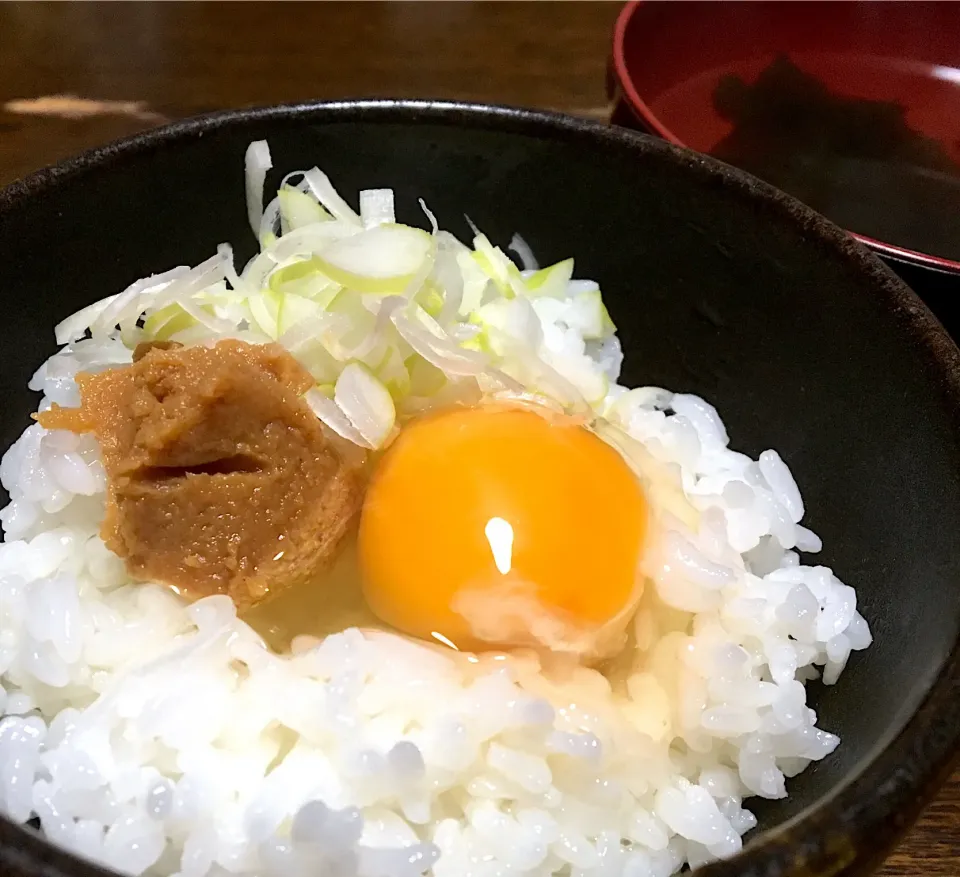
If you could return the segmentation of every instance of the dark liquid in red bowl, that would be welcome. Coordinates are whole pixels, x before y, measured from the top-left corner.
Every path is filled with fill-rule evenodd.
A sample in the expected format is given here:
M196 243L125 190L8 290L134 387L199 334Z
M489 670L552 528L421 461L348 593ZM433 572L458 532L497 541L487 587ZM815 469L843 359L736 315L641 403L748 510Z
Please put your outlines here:
M906 106L896 101L851 98L830 90L825 83L802 70L803 60L779 56L751 82L736 73L720 74L711 94L714 110L731 128L709 151L712 155L749 171L797 197L840 224L877 239L895 241L903 246L960 261L960 165L940 142L909 126ZM960 113L960 89L948 80L938 92L945 105L951 99ZM670 96L681 102L690 89L675 89ZM938 93L928 88L928 100Z
M672 4L651 2L637 5L623 34L623 57L634 90L658 125L679 142L743 168L794 195L848 230L905 248L960 262L960 3L800 3Z

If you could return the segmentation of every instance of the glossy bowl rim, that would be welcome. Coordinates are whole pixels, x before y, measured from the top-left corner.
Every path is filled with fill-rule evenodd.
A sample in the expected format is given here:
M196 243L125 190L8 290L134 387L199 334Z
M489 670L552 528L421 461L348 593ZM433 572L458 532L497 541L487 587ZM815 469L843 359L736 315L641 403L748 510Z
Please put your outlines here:
M631 75L625 49L626 31L638 9L646 0L628 0L619 13L615 23L611 59L612 68L617 87L626 104L626 109L644 128L676 146L691 148L662 120L652 110L643 98ZM848 229L848 234L874 251L890 258L950 275L960 276L960 261L904 247L868 236Z
M366 99L302 103L226 111L183 120L98 147L14 182L0 192L0 222L30 200L86 174L109 173L112 165L191 141L213 130L277 123L333 124L350 121L401 124L427 123L502 132L535 138L585 143L614 152L651 153L697 177L760 202L807 237L815 239L867 283L909 336L913 351L941 391L942 406L960 434L960 351L917 295L900 281L884 264L837 226L787 194L739 169L643 133L557 113L497 105L432 100ZM699 869L700 877L836 877L858 873L879 861L942 783L960 754L960 633L949 654L914 713L888 743L842 783L804 811L752 839L737 857ZM16 877L104 877L112 872L55 847L36 833L0 817L0 872Z

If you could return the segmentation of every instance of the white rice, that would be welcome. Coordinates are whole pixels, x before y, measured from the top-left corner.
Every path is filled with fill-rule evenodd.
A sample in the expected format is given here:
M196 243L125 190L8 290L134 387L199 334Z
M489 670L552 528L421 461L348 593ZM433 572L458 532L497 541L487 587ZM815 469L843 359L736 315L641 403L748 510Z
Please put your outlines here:
M12 500L0 514L7 540L0 550L0 809L18 823L38 818L49 840L127 874L409 877L428 871L437 877L660 877L737 852L756 820L743 803L748 797L783 798L786 779L833 752L839 741L806 705L805 680L836 681L851 653L871 643L868 625L856 610L856 594L823 566L803 566L797 551L818 551L821 541L800 524L804 507L795 481L776 451L765 451L757 462L727 448L727 432L712 406L701 399L651 388L625 396L615 387L625 427L678 479L700 518L696 533L662 510L656 552L647 561L653 584L634 622L636 659L615 685L595 670L577 668L560 679L527 653L466 658L389 635L346 630L321 642L300 637L287 657L271 653L222 596L186 605L162 586L133 584L96 533L103 508L104 475L94 440L31 425L2 459L0 477ZM73 374L128 360L129 352L117 341L72 344L42 367L31 384L49 402L78 403Z

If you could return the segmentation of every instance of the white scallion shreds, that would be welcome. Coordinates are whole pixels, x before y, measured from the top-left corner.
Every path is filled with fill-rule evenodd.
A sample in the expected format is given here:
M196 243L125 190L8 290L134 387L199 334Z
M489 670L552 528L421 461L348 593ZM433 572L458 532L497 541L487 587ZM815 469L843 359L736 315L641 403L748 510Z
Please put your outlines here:
M390 224L395 222L393 189L373 189L371 190L362 190L359 197L360 203L360 216L364 228L371 228L377 225Z
M394 428L396 413L394 404L388 390L364 367L352 362L344 368L336 382L334 401L345 414L369 447L380 447Z
M318 168L285 174L276 196L263 205L265 175L273 164L267 143L258 140L247 149L245 160L248 215L261 249L240 272L234 264L232 246L221 243L215 256L193 267L180 266L142 280L60 322L56 331L59 343L80 344L87 333L100 345L119 340L126 349L154 340L209 345L228 337L254 344L275 341L300 358L325 396L335 389L342 371L360 364L378 383L368 383L372 398L344 398L343 411L349 424L340 434L378 435L376 448L392 434L390 429L371 428L370 413L382 408L382 385L405 416L441 402L461 401L495 385L550 399L579 414L603 408L623 359L596 282L572 279L572 258L537 272L531 248L518 236L512 242L525 271L478 231L470 248L439 227L435 215L419 200L430 231L396 222L393 189L361 190L359 216ZM71 382L63 378L47 392L50 402L77 404ZM44 494L43 511L54 514L69 497ZM18 508L6 516L30 522L30 508Z
M249 224L254 234L259 236L263 207L263 192L266 174L272 167L272 160L270 150L266 141L256 141L249 144L245 156L246 186L246 200Z

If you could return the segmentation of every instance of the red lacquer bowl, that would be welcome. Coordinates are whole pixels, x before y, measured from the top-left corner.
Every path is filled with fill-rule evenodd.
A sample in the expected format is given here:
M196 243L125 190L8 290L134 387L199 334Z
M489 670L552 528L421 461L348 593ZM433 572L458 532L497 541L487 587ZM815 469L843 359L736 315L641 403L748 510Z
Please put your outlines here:
M960 3L892 2L636 2L626 4L616 24L611 69L611 90L617 101L613 122L644 130L742 167L802 199L893 263L960 275Z

